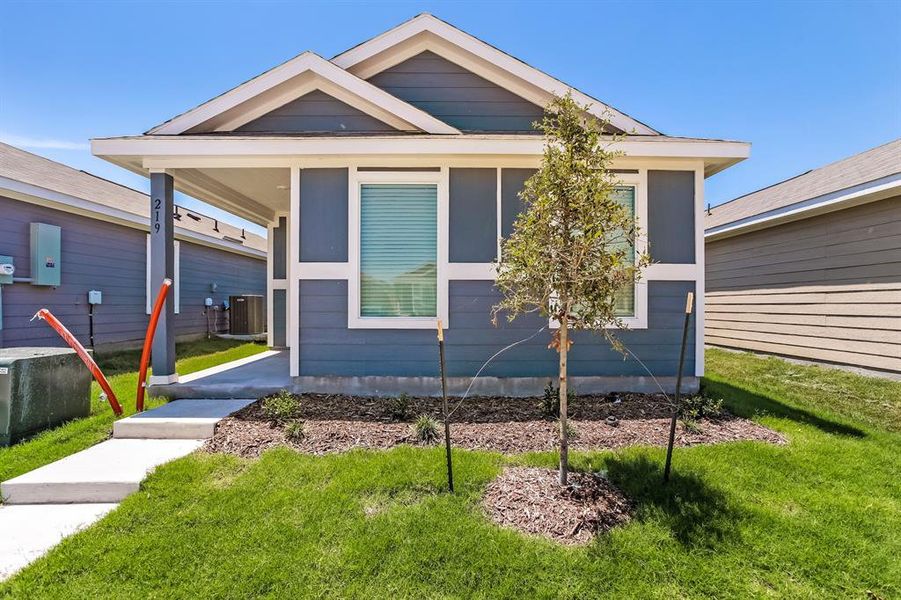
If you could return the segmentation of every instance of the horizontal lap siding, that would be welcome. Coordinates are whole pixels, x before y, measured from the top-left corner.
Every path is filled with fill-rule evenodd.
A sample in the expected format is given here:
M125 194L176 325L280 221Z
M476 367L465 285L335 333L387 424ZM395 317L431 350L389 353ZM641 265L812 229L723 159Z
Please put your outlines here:
M20 283L2 286L3 328L0 332L3 347L28 346L65 346L60 337L43 321L28 321L38 309L45 307L55 314L81 342L87 345L89 341L89 306L87 302L87 291L94 289L102 290L103 304L95 308L95 339L97 345L142 338L146 327L145 302L145 262L146 232L6 198L0 198L0 254L11 255L15 258L16 277L30 277L29 222L40 222L58 226L61 230L61 285L56 288Z
M447 123L464 131L504 131L533 132L532 123L541 119L543 112L542 108L471 72L427 50L373 76L369 81L375 85Z
M237 128L238 132L385 132L396 131L393 127L319 90L316 90L292 101L256 119Z
M707 244L706 342L711 344L901 372L901 197L896 197Z
M220 304L231 295L251 294L265 296L266 292L266 264L264 260L234 254L204 246L186 243L180 242L180 312L175 318L176 335L187 335L207 332L207 317L204 313L204 300L209 296L215 304ZM216 291L212 293L211 288L212 283L216 283Z
M371 330L347 328L347 281L308 280L300 282L300 374L314 376L437 376L438 370L435 336L432 330ZM511 323L501 319L496 329L490 322L491 307L500 298L490 281L451 281L449 288L450 327L446 333L449 376L473 376L489 357L507 345L532 335L545 323L538 317L520 318ZM673 376L677 368L685 293L693 288L693 282L651 282L649 293L649 329L622 332L621 339L657 376ZM570 357L570 373L575 376L610 376L647 374L633 358L626 360L597 335L575 331L573 351ZM557 369L557 354L547 348L550 333L546 330L528 342L518 345L495 359L482 373L487 376L514 377L553 376ZM686 374L694 371L693 333L686 354Z
M141 341L147 326L145 290L146 280L146 232L139 230L10 199L0 197L0 254L14 256L18 277L30 277L29 223L41 222L61 226L61 285L55 288L19 283L2 287L3 327L0 331L2 347L29 346L64 346L57 334L42 321L29 321L33 314L42 307L50 309L83 344L89 344L89 310L87 291L94 289L102 291L102 304L95 308L95 343L99 347L105 344ZM200 334L206 332L206 321L202 313L204 297L213 297L218 303L230 293L265 293L265 261L242 256L184 242L180 244L181 314L176 316L176 333L181 334ZM220 286L216 294L209 293L210 282L215 282Z

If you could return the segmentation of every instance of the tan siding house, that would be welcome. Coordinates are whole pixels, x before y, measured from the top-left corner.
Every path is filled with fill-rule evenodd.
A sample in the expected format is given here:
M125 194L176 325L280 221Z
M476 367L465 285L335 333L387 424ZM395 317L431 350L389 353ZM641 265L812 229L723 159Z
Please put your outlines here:
M706 261L706 344L901 373L901 139L713 208L705 223Z

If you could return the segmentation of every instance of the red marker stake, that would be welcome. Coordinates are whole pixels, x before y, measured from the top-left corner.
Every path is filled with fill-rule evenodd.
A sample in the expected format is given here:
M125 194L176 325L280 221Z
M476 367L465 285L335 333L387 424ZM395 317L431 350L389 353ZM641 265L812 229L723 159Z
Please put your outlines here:
M122 409L116 398L116 397L104 375L94 360L81 344L61 322L46 308L42 308L34 315L33 319L38 318L46 321L63 339L76 353L90 371L104 392L111 407L116 416L122 415Z
M145 382L152 344L160 314L165 303L168 291L172 284L171 280L166 278L163 282L155 302L145 336L145 341L142 351L136 398L136 411L141 413L144 409L144 404Z

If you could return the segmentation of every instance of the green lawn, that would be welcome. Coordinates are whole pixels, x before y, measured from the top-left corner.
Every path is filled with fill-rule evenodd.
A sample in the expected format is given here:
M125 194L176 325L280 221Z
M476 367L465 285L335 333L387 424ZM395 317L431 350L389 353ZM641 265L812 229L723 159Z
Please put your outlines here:
M709 351L707 389L723 397L731 408L783 433L790 442L783 446L744 442L676 450L673 482L665 489L660 484L663 450L642 448L573 456L578 468L602 469L638 502L637 518L583 548L565 548L493 526L480 512L479 495L506 460L497 454L463 451L455 453L457 495L443 493L443 455L440 449L426 450L401 447L388 452L355 452L324 457L305 456L286 449L272 450L256 461L196 454L163 466L114 512L92 528L69 539L0 588L0 596L39 598L453 597L672 598L695 597L742 598L898 598L901 594L901 435L897 430L901 385L719 351ZM552 466L554 455L539 453L515 461Z
M91 416L72 421L42 433L31 439L7 448L0 448L0 481L7 480L91 446L109 437L115 417L108 403L99 399L100 388L94 381L91 391ZM266 347L262 345L215 339L178 344L176 354L181 357L177 362L178 373L186 374L265 351ZM126 416L134 412L138 377L137 372L141 351L126 351L107 354L98 354L97 359L120 403ZM148 399L147 408L158 405L162 402L157 399Z

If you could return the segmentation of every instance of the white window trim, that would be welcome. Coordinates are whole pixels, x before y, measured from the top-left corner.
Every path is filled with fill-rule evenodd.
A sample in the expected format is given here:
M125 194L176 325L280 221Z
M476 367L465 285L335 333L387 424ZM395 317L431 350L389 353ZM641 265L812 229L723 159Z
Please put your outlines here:
M635 248L635 260L637 265L641 255L647 251L648 245L647 231L648 217L647 178L647 169L640 169L638 174L620 174L617 178L618 184L635 188L635 214L636 224L642 234L636 241ZM634 302L634 315L620 318L622 325L628 329L648 329L648 289L647 270L644 271L642 279L635 283ZM559 328L559 323L554 319L549 319L549 327L553 329ZM607 324L604 329L623 329L615 324Z
M441 319L444 328L449 327L448 308L448 248L449 216L449 169L445 165L437 172L383 172L359 171L353 166L349 168L348 205L348 329L435 329L437 319ZM360 246L361 224L360 189L362 185L371 183L404 184L428 183L437 185L437 317L361 317L360 278L361 250Z
M145 311L148 316L151 312L153 303L159 288L153 289L151 278L151 269L150 265L151 249L151 236L147 233L146 238L145 271ZM174 314L180 314L180 242L176 240L174 243L174 277L173 281L174 307Z

